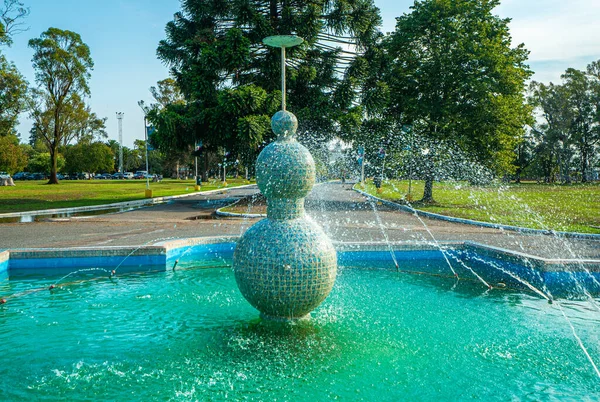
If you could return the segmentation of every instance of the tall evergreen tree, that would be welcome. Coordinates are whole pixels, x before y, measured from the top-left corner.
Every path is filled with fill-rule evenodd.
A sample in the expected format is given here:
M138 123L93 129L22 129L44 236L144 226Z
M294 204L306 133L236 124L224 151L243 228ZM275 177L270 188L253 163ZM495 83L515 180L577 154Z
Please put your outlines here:
M166 27L167 38L159 44L158 55L171 69L172 74L188 103L165 110L172 118L171 130L158 130L158 136L176 137L172 144L193 144L194 140L201 140L207 149L222 147L234 152L255 151L271 136L269 124L271 114L279 108L280 88L280 51L262 45L262 38L277 34L295 34L304 38L306 43L288 50L288 67L287 72L289 97L288 108L299 117L300 130L328 138L340 130L339 122L347 112L352 99L343 99L343 103L334 95L342 89L343 75L353 57L367 47L378 35L377 28L381 21L378 10L371 0L182 0L182 9Z

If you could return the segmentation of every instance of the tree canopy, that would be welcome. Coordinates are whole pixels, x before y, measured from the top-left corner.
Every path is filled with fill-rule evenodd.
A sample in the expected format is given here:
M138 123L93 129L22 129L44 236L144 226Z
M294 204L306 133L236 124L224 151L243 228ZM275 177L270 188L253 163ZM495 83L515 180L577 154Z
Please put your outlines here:
M301 131L311 131L321 137L331 138L340 128L337 123L346 113L351 100L343 99L343 105L335 94L343 88L343 74L356 52L365 49L378 35L377 28L381 21L378 10L371 0L315 0L308 1L266 0L250 2L246 0L183 0L182 9L166 27L167 38L159 43L157 54L171 68L171 72L187 103L164 108L161 116L156 115L151 120L157 125L157 135L172 138L162 142L180 146L201 140L205 149L224 147L231 151L255 151L271 137L269 123L272 112L279 108L280 88L280 50L269 48L262 44L262 38L276 34L297 34L305 39L305 44L288 50L288 67L287 72L289 96L288 108L299 117Z
M19 0L3 0L3 4L0 5L0 45L12 45L12 36L26 30L22 21L30 12L28 7L25 7L24 3Z
M24 77L22 76L13 63L8 62L4 56L0 54L0 137L12 134L16 134L15 128L18 122L19 114L26 110L27 104L26 100L28 85Z
M548 83L531 82L529 102L540 113L540 119L532 128L532 135L529 141L535 170L548 181L553 181L556 172L563 183L570 183L572 174L577 170L582 181L586 182L592 179L593 164L600 142L600 61L595 61L589 65L586 72L569 67L561 77L563 82L558 84Z
M397 18L396 30L387 41L386 46L393 63L387 77L390 93L389 113L404 124L411 124L416 133L434 139L444 140L451 139L464 151L477 157L480 162L499 171L510 171L515 146L523 135L525 125L531 121L531 111L524 101L525 81L532 75L526 63L528 53L522 44L512 48L508 24L510 20L500 18L492 13L500 0L424 0L415 2L410 13ZM432 201L433 172L425 171L426 187L424 201Z
M89 121L89 109L86 109L83 97L89 95L88 81L93 64L89 48L82 40L79 34L71 31L51 27L38 38L31 39L28 44L35 52L32 60L38 89L33 92L33 100L31 110L31 116L34 121L34 133L44 139L49 151L51 159L50 179L48 184L57 184L57 162L59 146L66 145L71 138L81 132L81 121Z

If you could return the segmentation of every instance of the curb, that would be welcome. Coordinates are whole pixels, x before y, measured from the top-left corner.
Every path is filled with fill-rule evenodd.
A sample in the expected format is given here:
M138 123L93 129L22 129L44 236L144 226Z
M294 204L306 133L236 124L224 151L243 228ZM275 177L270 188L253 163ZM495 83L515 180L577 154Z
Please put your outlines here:
M258 214L238 213L222 211L222 209L230 207L237 204L241 199L230 204L217 209L214 213L218 216L225 217L248 218L265 218L269 215L265 214ZM331 181L315 183L314 187L327 183L339 181L340 180L329 180Z
M433 219L456 223L510 231L527 234L545 235L586 240L595 240L600 241L600 234L591 234L572 232L561 232L550 230L546 230L527 228L522 227L484 222L461 218L451 217L416 209L380 198L353 187L353 190L361 194L366 197L376 200L389 207Z
M256 184L247 184L247 185L223 188L205 191L193 192L186 194L158 197L146 199L113 203L109 204L68 208L62 208L42 210L21 212L7 213L0 214L0 218L11 218L32 215L51 215L55 214L79 212L92 211L125 207L139 207L147 205L159 204L170 200L202 194L210 194L236 189L253 186Z
M225 217L248 218L264 218L268 216L265 214L258 214L240 213L236 213L232 212L222 211L222 209L231 207L235 205L240 202L241 199L239 199L234 202L230 204L223 207L219 208L214 212L218 216Z

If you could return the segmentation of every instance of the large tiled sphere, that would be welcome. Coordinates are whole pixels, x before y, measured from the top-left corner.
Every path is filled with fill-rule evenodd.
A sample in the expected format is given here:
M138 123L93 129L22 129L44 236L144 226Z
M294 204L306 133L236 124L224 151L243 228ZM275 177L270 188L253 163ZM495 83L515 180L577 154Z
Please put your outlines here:
M292 138L286 140L273 142L263 149L258 158L256 164L256 175L257 183L261 191L266 198L282 198L295 199L304 198L310 191L314 185L316 172L314 161L309 151L302 145Z
M336 253L331 242L319 226L308 218L302 217L297 219L281 220L264 219L248 229L238 242L234 255L235 277L239 288L244 297L267 318L284 319L298 319L306 316L326 298L332 289L336 277L337 265Z

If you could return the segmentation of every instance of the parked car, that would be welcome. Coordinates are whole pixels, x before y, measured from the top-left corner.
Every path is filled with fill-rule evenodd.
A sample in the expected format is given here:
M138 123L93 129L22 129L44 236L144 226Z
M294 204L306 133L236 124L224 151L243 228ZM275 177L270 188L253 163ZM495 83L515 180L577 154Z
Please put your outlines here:
M2 171L0 171L0 179L9 179L11 177L9 173Z
M123 174L125 179L133 179L134 177L134 176L133 172L124 172Z
M91 179L91 174L86 172L81 172L77 174L77 178L80 180L87 180Z
M108 173L105 173L95 176L95 179L99 179L108 180L112 179L112 175Z
M27 172L17 172L13 177L14 180L26 180L26 177L30 174Z
M28 178L28 180L44 180L48 179L48 176L44 173L32 173Z
M124 179L124 177L123 173L119 172L114 173L111 177L113 178L111 179Z
M65 179L65 175L64 175L60 173L57 174L57 179L59 180L63 180Z
M137 171L133 177L135 179L145 179L148 174L147 171Z

